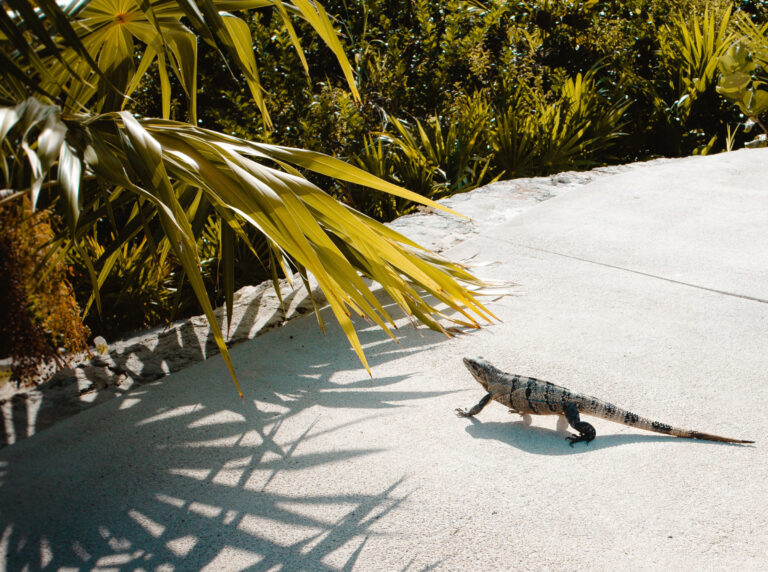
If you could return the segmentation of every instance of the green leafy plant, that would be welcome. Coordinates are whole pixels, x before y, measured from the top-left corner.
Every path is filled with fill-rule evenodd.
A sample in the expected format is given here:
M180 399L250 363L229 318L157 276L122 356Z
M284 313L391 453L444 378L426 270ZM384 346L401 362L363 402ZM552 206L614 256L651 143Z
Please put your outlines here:
M151 248L148 238L142 236L139 240L122 242L112 255L114 261L99 288L99 295L102 308L98 313L88 312L95 298L91 292L80 292L90 299L86 308L87 322L92 329L112 339L127 331L168 323L176 284L173 279L172 266L168 251L158 252ZM86 256L90 260L105 260L106 245L111 246L117 244L114 233L105 240L99 240L98 233L96 229L83 237L78 248L69 250L68 261L73 268L86 269L88 264L81 257ZM83 288L90 284L87 276L79 281Z
M651 89L654 95L655 106L660 117L664 118L664 132L668 142L668 148L678 154L690 152L705 153L714 146L714 140L727 122L727 114L719 107L715 89L719 59L726 51L734 38L731 28L732 6L726 5L709 9L708 5L700 16L696 11L687 14L679 13L663 28L664 32L660 37L660 50L664 63L664 83Z
M731 46L719 59L718 63L720 78L717 87L717 92L737 107L750 123L758 125L762 131L763 145L768 134L768 129L761 119L768 111L768 22L759 27L750 18L740 18L739 29L743 34L740 41ZM760 143L759 138L756 143Z
M728 29L732 10L728 7L719 13L706 9L702 17L695 14L679 14L672 18L671 24L667 25L662 48L670 59L675 62L673 69L677 72L671 80L674 88L680 96L675 105L684 113L689 112L693 103L698 95L706 91L715 78L719 58L727 48L734 37Z
M489 161L486 136L490 118L490 106L479 92L473 97L462 101L450 115L444 118L433 116L423 123L417 119L411 128L403 121L392 119L393 130L383 135L392 141L395 151L395 173L407 187L417 189L422 193L433 198L471 190L486 181Z
M592 70L584 75L580 74L563 82L558 99L548 102L521 88L508 107L498 113L489 137L494 154L492 159L494 166L509 177L545 174L573 168L583 168L595 164L595 157L604 152L622 135L622 129L625 123L624 115L630 103L626 101L611 102L604 90L600 89L596 77L596 71Z
M412 211L417 203L392 195L372 194L362 187L356 186L350 186L342 191L344 201L360 211L381 221L389 221ZM364 149L355 156L355 163L366 171L384 180L396 182L404 175L395 175L398 166L397 159L392 148L391 141L383 137L366 136ZM406 186L422 194L429 194L433 186L434 170L430 168L424 163L424 169L415 169L409 178L409 182Z
M153 240L158 256L170 252L179 263L210 324L216 342L236 383L235 371L205 287L199 252L200 212L208 210L228 226L231 237L249 244L248 226L262 234L268 245L274 274L299 272L305 283L311 273L318 282L342 328L364 365L368 366L351 319L352 313L365 316L391 334L394 320L361 278L361 274L378 282L399 307L428 326L449 333L436 319L444 314L423 293L459 313L454 323L477 327L479 320L493 317L465 284L481 284L464 267L436 257L400 234L337 202L302 175L304 171L363 186L445 210L442 206L337 159L311 151L249 141L198 127L195 117L196 36L218 49L243 76L268 123L247 25L224 10L265 7L263 0L208 0L201 2L94 0L63 10L53 2L39 2L40 12L30 0L12 0L13 13L3 12L3 97L13 104L0 108L0 152L4 198L29 196L32 206L47 201L65 213L67 227L50 256L55 261L76 250L91 277L95 307L102 307L99 290L112 270L123 245L144 236ZM126 98L152 63L157 63L165 118L170 112L171 72L186 93L188 122L137 117L125 109ZM355 97L352 69L323 7L305 0L292 2L271 4L301 55L290 14L300 16L332 51ZM90 259L81 242L94 228L110 221L119 231L96 261ZM225 279L227 315L232 316L233 283ZM232 250L222 250L222 268L231 277ZM115 210L125 218L115 225ZM136 66L136 52L143 54ZM12 26L23 36L13 35Z

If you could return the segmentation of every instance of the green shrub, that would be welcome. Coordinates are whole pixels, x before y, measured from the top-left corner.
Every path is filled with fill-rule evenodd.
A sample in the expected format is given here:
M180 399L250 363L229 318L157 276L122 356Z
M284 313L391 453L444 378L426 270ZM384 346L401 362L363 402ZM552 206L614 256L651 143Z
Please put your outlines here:
M110 339L129 331L168 323L176 284L173 278L174 263L166 249L157 256L146 238L133 242L125 242L115 251L106 255L106 244L114 243L115 235L109 236L104 240L100 240L95 231L82 239L79 249L70 251L69 261L75 268L84 269L88 266L82 257L86 256L100 267L110 257L112 266L101 285L101 312L90 311L94 300L88 276L79 275L80 298L89 300L86 306L86 322L91 329Z
M731 46L719 59L718 65L720 73L720 77L717 87L717 92L737 107L747 120L747 132L751 124L757 124L762 131L762 135L755 139L751 144L765 146L768 129L762 119L768 114L768 22L758 26L748 17L742 15L739 22L740 36L738 42Z
M487 141L487 134L491 119L490 106L481 92L470 98L462 98L447 117L431 116L423 122L417 119L412 124L396 118L389 118L390 130L380 133L377 138L367 137L365 147L356 157L356 163L370 172L429 198L436 199L460 192L465 192L489 181L490 150ZM417 205L403 199L372 194L360 188L353 188L344 194L350 205L382 220L389 220L412 211Z
M622 133L625 124L624 115L629 105L627 101L610 102L604 90L600 90L594 70L564 81L557 99L551 102L544 100L535 92L521 88L506 108L498 111L489 138L493 153L492 164L506 178L547 174L569 169L581 169L597 164L606 157L605 153Z
M490 107L480 94L459 105L454 114L447 117L432 116L423 123L417 119L412 127L396 119L392 119L393 130L383 135L392 142L394 157L394 174L403 186L414 189L422 195L437 198L473 189L487 181L489 160L486 140L490 117Z

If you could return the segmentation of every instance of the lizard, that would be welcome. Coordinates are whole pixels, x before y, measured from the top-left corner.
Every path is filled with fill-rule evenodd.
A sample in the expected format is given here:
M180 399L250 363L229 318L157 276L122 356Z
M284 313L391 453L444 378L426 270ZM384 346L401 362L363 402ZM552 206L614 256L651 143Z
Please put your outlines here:
M528 419L530 414L541 415L558 415L579 434L566 437L572 447L575 443L583 441L588 443L595 438L596 432L592 425L580 419L581 414L587 415L650 431L679 437L740 444L754 443L754 441L734 439L680 428L645 418L613 404L566 388L549 382L530 377L506 373L496 368L482 358L464 358L463 362L473 376L488 393L469 410L457 408L455 413L461 417L472 417L477 415L492 399L510 408L510 412L519 414Z

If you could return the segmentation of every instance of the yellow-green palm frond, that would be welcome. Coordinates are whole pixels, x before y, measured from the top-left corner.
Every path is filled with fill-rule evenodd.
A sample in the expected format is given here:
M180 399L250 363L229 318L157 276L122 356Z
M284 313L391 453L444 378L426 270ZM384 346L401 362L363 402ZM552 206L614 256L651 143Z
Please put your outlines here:
M86 0L64 9L51 0L38 1L39 10L28 0L9 0L10 11L0 13L0 33L16 50L10 56L0 49L0 61L13 81L52 99L63 98L65 111L75 113L87 110L102 112L123 109L142 79L152 66L156 65L160 81L163 118L170 117L171 97L170 73L176 77L187 98L191 124L196 124L197 60L198 37L219 50L230 68L241 72L266 126L271 127L249 27L245 21L231 12L258 9L276 9L306 70L308 66L291 18L303 18L334 53L355 99L359 100L351 66L328 15L319 4L302 0L291 3L278 0ZM34 46L25 41L22 32L35 34L39 44Z
M361 277L374 279L408 316L414 317L430 327L448 333L437 319L444 317L438 306L442 303L460 315L448 318L460 326L479 327L478 321L494 319L470 287L484 285L462 266L434 255L392 229L342 205L298 173L304 169L363 185L449 212L446 207L380 179L344 162L315 152L251 142L182 123L159 119L136 119L126 111L96 115L61 115L58 109L30 99L15 108L0 109L0 144L5 148L25 148L25 156L6 156L8 177L19 187L25 180L39 190L45 172L56 166L58 183L69 206L72 243L105 214L98 187L83 179L86 175L115 190L121 200L135 200L144 218L161 226L166 246L177 256L212 327L215 338L235 378L225 343L204 288L197 251L197 238L190 221L202 196L238 237L247 224L264 234L276 257L316 279L336 317L364 366L368 366L350 316L354 313L372 321L394 337L391 330L395 322ZM111 250L90 266L95 291L108 271ZM128 240L141 229L138 213L130 222L123 240Z

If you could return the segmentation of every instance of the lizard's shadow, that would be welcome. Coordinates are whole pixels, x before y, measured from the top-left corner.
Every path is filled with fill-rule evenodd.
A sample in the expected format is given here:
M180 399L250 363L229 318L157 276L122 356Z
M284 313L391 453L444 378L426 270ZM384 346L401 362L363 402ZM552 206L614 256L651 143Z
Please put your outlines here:
M523 421L509 422L483 422L470 417L471 424L467 426L466 431L474 438L496 440L530 453L544 455L566 455L581 454L605 448L638 443L658 442L695 444L704 445L735 445L731 443L723 443L650 434L618 434L598 435L593 441L587 444L582 442L571 447L562 435L554 430L533 425L526 425Z

